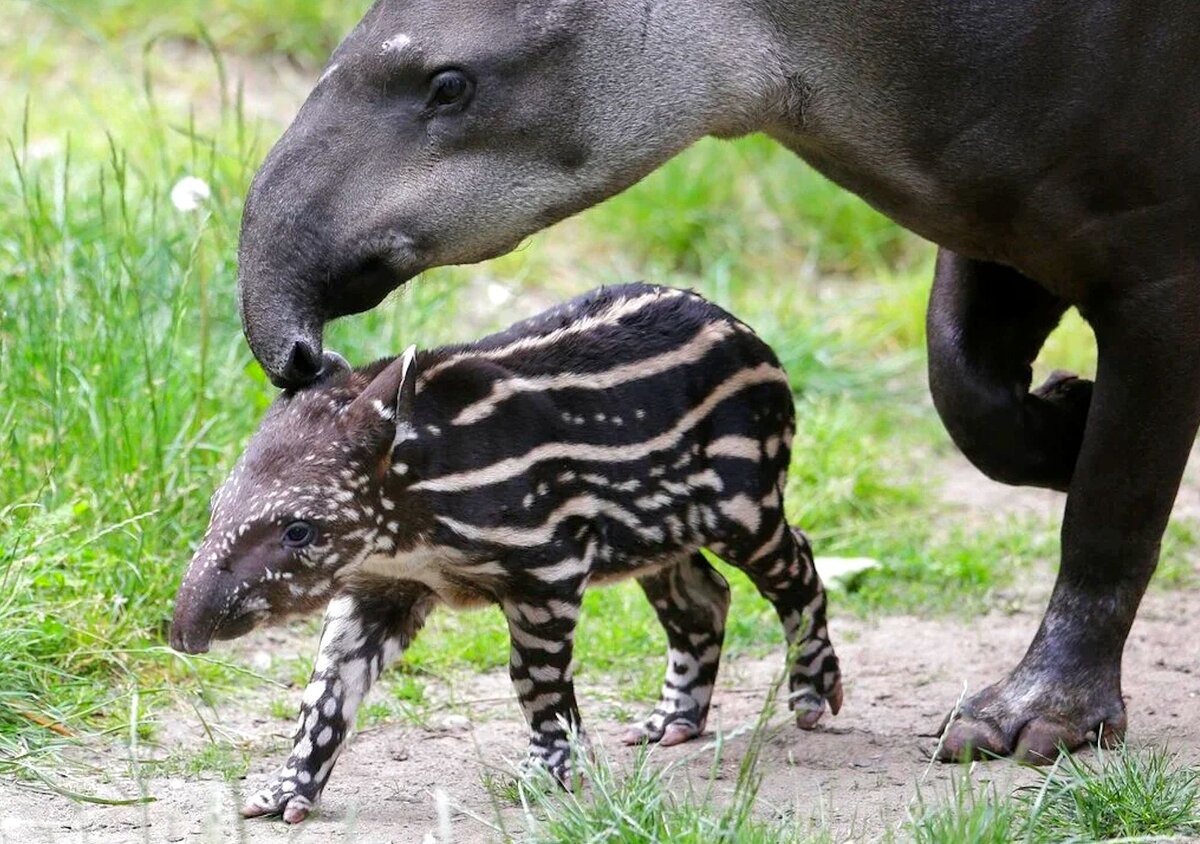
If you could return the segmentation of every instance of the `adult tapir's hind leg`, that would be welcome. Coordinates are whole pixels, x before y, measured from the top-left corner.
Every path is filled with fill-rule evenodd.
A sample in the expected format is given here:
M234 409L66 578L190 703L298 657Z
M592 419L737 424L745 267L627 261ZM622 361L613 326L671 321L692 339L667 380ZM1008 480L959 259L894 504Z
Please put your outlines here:
M318 800L351 731L358 706L383 669L410 644L436 601L432 593L420 585L408 584L392 588L382 587L374 593L342 595L331 602L325 616L318 656L303 698L292 750L286 762L244 806L241 813L247 817L280 814L287 823L303 822Z
M1092 389L1091 382L1058 372L1041 387L1031 392L1032 364L1045 341L1066 310L1068 304L1009 267L972 260L941 249L928 311L929 380L934 403L952 438L967 457L988 476L1007 483L1065 490L1070 482L1083 435Z
M1062 533L1063 554L1058 579L1041 627L1024 658L1006 679L969 699L944 736L943 755L954 759L966 753L1015 754L1036 762L1054 757L1058 746L1073 748L1091 740L1108 741L1123 734L1126 721L1121 692L1121 660L1125 641L1141 598L1158 560L1159 545L1200 419L1200 283L1193 277L1168 282L1141 283L1082 310L1098 336L1099 366L1084 439L1070 484Z
M680 743L700 735L704 730L718 668L730 598L728 583L698 551L676 563L637 579L668 635L668 664L660 699L650 716L625 734L624 743L658 742L667 746Z

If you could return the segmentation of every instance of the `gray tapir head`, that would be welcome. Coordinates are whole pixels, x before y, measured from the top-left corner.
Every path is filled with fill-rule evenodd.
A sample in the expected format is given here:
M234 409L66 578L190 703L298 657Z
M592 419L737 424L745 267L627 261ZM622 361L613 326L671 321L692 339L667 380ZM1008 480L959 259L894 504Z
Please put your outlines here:
M251 348L277 386L297 387L313 381L320 367L323 326L328 319L369 309L404 281L432 266L479 261L511 250L521 238L620 191L705 134L737 135L758 127L770 102L783 98L766 80L778 79L757 22L734 18L725 1L667 4L628 0L379 0L339 48L294 122L265 161L250 190L241 234L239 283L242 320ZM719 30L711 25L714 15L724 18Z
M206 652L213 639L237 638L262 623L313 610L327 602L339 584L373 553L391 553L425 527L422 513L404 496L404 484L390 472L396 443L410 440L415 389L414 349L402 357L354 372L338 356L326 353L320 377L311 389L278 397L227 480L214 496L209 528L194 556L177 595L171 639L173 648L188 653Z

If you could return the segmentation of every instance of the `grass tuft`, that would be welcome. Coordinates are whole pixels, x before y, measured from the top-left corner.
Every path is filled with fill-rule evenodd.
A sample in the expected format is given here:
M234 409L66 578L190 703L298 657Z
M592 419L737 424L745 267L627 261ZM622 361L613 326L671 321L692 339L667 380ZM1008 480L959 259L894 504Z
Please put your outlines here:
M1097 749L1094 760L1079 756L1062 756L1037 787L1024 790L1021 795L1027 816L1025 840L1032 842L1157 840L1200 836L1200 770L1182 764L1178 758L1162 748L1134 750L1124 746L1110 750Z
M1009 844L1017 839L1019 820L1014 804L997 796L993 786L977 784L967 773L952 782L948 801L936 804L927 803L919 787L907 820L900 830L900 839L917 844Z
M566 793L537 768L515 779L516 795L524 810L528 840L540 844L573 844L586 841L592 844L772 844L826 841L824 832L809 833L790 813L766 812L758 799L761 783L758 763L763 746L773 731L771 719L780 686L778 681L770 691L766 702L749 735L732 790L717 788L717 773L727 746L722 736L711 746L713 755L708 777L701 789L681 768L689 759L661 766L651 746L641 746L627 766L616 767L602 746L574 742L575 790ZM509 797L513 788L501 784L495 795Z
M977 766L964 768L951 784L946 800L928 803L919 790L906 822L891 838L921 844L939 844L1021 842L1025 844L1059 844L1193 840L1200 835L1200 771L1160 748L1134 749L1124 745L1110 750L1097 750L1094 757L1064 754L1050 769L1037 769L1037 781L1017 789L1013 798L998 793L993 784L977 784L971 777Z

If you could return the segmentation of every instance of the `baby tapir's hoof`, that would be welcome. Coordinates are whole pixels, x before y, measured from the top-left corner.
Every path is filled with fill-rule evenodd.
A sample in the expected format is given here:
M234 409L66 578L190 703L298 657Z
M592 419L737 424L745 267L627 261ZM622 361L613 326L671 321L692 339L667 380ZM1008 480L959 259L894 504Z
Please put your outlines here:
M541 736L532 740L522 771L523 775L529 776L548 775L558 786L567 791L574 791L574 775L573 754L577 752L587 752L587 738L581 733L577 733L574 742L566 735Z
M300 782L298 778L288 775L288 768L275 774L267 785L247 801L241 810L242 816L246 818L265 816L281 816L287 824L296 824L305 820L313 810L321 792L312 783L306 784Z
M839 676L830 691L823 696L810 687L804 689L790 696L790 705L795 714L796 724L801 730L809 730L814 729L824 714L826 703L832 715L838 715L843 701L843 689Z
M686 717L680 716L664 721L663 716L657 710L652 716L640 724L629 728L622 737L624 745L634 745L650 743L657 743L663 746L677 745L698 737L703 733L704 725L696 723Z

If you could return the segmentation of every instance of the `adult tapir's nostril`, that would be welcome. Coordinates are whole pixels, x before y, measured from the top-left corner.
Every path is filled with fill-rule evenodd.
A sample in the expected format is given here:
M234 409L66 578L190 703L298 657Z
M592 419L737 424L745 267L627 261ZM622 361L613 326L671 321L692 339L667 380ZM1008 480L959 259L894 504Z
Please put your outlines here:
M283 367L276 373L270 375L272 383L283 389L299 389L312 384L318 377L322 368L322 358L320 350L315 348L306 340L296 340L293 344Z

